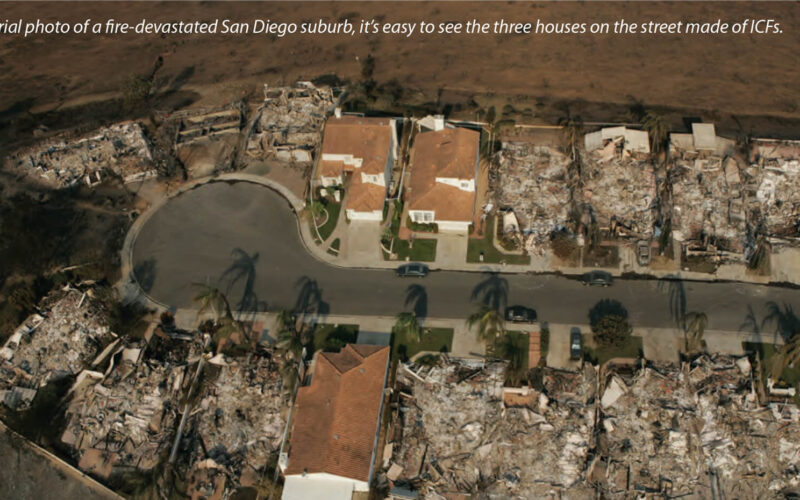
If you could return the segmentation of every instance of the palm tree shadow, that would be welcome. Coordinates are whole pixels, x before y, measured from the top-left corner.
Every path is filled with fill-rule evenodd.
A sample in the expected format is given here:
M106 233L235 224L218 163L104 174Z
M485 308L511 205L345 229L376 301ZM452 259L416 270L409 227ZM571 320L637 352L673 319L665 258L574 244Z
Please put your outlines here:
M225 284L226 295L230 294L234 287L242 286L242 294L240 299L235 305L235 309L242 315L250 316L254 317L256 313L266 311L267 307L266 302L259 300L255 292L256 272L256 267L259 257L259 253L257 252L251 255L240 248L234 248L231 253L234 262L225 270L220 278L220 282Z
M416 317L420 320L424 319L427 315L428 309L428 299L427 292L424 286L416 284L412 284L406 290L405 306L413 305L412 309Z
M762 331L768 324L775 324L775 329L773 336L773 342L774 344L777 340L779 334L784 343L788 342L793 336L800 333L800 320L794 312L793 308L790 304L784 303L782 307L777 302L767 302L767 314L764 318L761 325Z
M471 300L476 301L497 311L500 311L506 307L509 289L508 281L498 273L494 272L485 272L485 279L476 285L471 293Z
M318 322L329 313L329 304L322 299L323 290L319 286L317 281L307 276L303 276L297 282L295 286L299 288L298 296L293 309L293 312L301 317L303 322Z
M155 281L156 275L156 263L155 259L149 259L136 264L133 269L133 274L140 287L145 293L149 293L151 290Z

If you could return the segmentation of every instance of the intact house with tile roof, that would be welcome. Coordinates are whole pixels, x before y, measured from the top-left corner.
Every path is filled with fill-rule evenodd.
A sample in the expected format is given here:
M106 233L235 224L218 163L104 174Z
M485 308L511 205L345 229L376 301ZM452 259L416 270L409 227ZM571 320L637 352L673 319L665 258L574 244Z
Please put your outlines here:
M368 118L356 116L342 115L337 111L336 116L330 118L325 126L321 156L318 164L316 177L320 185L326 187L340 185L346 185L347 192L344 206L349 220L364 220L381 221L388 186L390 182L392 168L397 158L397 135L395 118Z
M287 453L279 460L285 479L282 499L287 500L312 500L317 499L350 500L353 492L368 491L373 476L389 366L389 346L347 344L339 353L318 352L314 361L310 384L299 388L294 408Z
M439 231L467 233L475 216L477 187L480 157L480 132L469 129L444 125L440 122L435 130L418 133L414 140L409 182L406 192L409 219L416 223L437 223Z

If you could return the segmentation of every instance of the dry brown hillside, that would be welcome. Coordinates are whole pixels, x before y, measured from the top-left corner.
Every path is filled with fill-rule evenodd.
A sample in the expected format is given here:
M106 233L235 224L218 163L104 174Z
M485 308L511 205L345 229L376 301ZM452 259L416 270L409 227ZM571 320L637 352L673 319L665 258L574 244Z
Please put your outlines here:
M334 72L344 78L359 79L360 65L356 58L372 53L376 62L374 78L380 83L396 78L406 88L526 95L604 103L644 102L648 106L678 107L726 113L800 117L800 66L796 55L800 52L800 4L795 2L669 3L638 2L470 3L299 3L167 2L83 3L4 3L3 19L40 17L73 21L112 18L135 23L144 17L156 21L225 18L246 21L256 18L299 21L322 18L381 18L385 21L497 20L602 21L659 19L665 21L758 18L776 18L784 27L783 35L705 36L518 36L425 35L408 39L383 35L270 38L264 35L236 36L141 36L69 37L39 36L26 39L0 34L0 113L30 108L118 90L130 72L148 73L159 54L165 58L158 75L163 82L190 87L229 81L287 81Z

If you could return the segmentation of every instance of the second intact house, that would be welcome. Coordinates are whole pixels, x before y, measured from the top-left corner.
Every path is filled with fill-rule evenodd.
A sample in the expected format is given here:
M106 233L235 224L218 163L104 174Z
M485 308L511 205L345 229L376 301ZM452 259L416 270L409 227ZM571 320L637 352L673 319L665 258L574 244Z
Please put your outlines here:
M412 222L437 224L440 231L467 232L475 217L479 164L480 132L464 128L439 128L418 134L414 140L410 177L406 197L409 217Z
M356 116L342 116L338 113L326 122L317 178L320 184L326 187L347 184L345 207L348 218L352 220L368 220L381 221L386 194L397 152L397 138L395 120L390 118L368 118Z
M318 352L315 358L310 385L299 387L291 425L288 454L281 456L281 466L285 479L282 500L351 500L353 492L367 492L374 474L377 446L384 400L384 394L389 368L389 346L348 344L339 352Z

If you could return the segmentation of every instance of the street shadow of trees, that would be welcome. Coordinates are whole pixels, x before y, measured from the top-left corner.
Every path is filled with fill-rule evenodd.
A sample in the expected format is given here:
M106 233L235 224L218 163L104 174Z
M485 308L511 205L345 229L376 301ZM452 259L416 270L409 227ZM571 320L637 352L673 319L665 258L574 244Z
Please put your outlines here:
M783 342L787 342L795 335L800 333L800 320L794 312L793 307L785 302L782 306L776 302L771 301L766 304L767 314L764 318L761 325L762 332L770 325L774 325L775 329L773 335L773 344L777 339L779 334Z
M420 320L424 319L427 315L428 309L428 297L427 292L424 286L417 284L412 284L406 290L405 307L412 306L412 310L416 317Z
M603 299L598 302L590 309L589 314L590 325L594 326L603 318L609 316L617 316L627 320L628 316L628 311L620 302L612 299Z
M133 269L133 274L140 288L146 293L150 292L154 284L156 276L156 263L155 259L150 259L143 261L136 264Z
M677 327L683 329L687 310L687 302L685 286L683 281L679 275L668 275L659 281L658 286L658 290L669 293L669 309L670 315Z
M323 317L329 314L329 304L323 300L323 292L316 280L304 275L296 283L296 288L299 288L298 295L292 312L299 316L303 322L317 322Z
M259 257L259 253L257 252L251 255L240 248L234 248L231 253L234 262L224 271L219 281L225 284L225 292L228 297L235 286L242 286L242 294L240 299L233 305L234 309L240 312L257 312L261 310L266 310L266 304L259 300L255 292L256 272L256 267Z
M500 311L506 307L507 303L509 288L508 281L498 273L494 272L486 272L484 280L474 287L470 297L472 301L476 301L495 310Z

